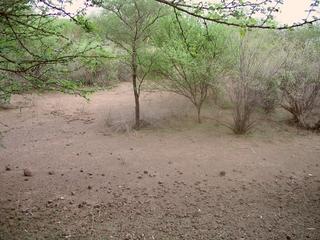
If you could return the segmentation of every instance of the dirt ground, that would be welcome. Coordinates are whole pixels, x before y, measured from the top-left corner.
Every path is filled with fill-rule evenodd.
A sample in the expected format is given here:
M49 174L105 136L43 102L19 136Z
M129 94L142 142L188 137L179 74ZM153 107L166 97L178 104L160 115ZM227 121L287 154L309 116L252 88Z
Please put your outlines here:
M4 148L0 148L0 240L57 239L128 240L132 239L163 240L220 240L311 239L320 240L320 135L296 129L285 124L280 113L275 113L272 118L261 120L255 131L247 136L239 137L213 119L229 114L229 110L205 108L203 125L195 124L193 108L185 99L166 93L145 93L142 97L143 118L152 125L138 132L130 130L130 121L133 117L133 98L129 83L124 83L113 89L94 93L89 103L79 97L54 93L38 95L16 96L12 103L23 107L0 111L0 127L3 137L1 141ZM32 176L24 176L24 169L30 169Z

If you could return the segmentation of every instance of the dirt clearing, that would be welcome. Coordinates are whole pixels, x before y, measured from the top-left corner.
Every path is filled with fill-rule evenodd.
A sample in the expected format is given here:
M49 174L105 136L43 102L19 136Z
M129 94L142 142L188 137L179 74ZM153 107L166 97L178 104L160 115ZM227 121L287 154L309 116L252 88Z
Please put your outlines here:
M0 111L0 126L3 136L0 157L0 240L19 239L157 239L161 240L268 239L320 239L320 135L291 128L279 122L269 121L261 125L255 133L244 137L238 137L219 125L210 118L212 110L206 109L204 124L196 125L194 118L194 110L185 99L165 93L147 93L142 96L142 116L151 126L138 132L130 130L130 121L133 117L133 100L130 84L124 83L112 90L95 93L89 103L79 97L60 94L49 94L15 97L14 103L25 104L23 108Z

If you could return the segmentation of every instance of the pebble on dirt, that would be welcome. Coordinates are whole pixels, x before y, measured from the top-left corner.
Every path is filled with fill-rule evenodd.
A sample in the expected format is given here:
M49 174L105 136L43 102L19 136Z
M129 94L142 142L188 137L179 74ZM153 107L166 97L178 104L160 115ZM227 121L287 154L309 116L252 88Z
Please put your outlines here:
M224 176L226 175L226 172L224 171L220 171L219 176L223 177Z
M27 177L31 177L32 175L32 173L30 169L24 169L23 171L23 175Z
M11 171L11 168L8 164L5 168L6 171Z

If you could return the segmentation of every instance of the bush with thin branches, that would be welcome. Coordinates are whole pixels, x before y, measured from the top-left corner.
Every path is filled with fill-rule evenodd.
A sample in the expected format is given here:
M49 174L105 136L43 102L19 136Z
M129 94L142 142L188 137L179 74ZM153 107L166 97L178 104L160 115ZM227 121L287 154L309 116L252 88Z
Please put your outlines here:
M293 117L293 121L300 127L308 129L319 129L320 121L320 45L318 36L312 36L314 37L309 37L303 41L295 40L288 43L286 47L287 57L281 76L281 83L280 87L282 94L282 102L281 104L282 108L291 113Z
M245 134L254 126L254 122L252 119L252 114L254 110L258 105L259 101L261 102L261 95L267 99L267 97L272 97L272 95L265 91L268 89L267 81L271 82L279 72L279 70L282 65L283 59L281 52L275 43L278 40L271 34L266 36L266 33L256 32L247 32L244 30L240 30L240 37L233 51L234 55L233 54L232 82L229 87L230 97L233 107L233 122L230 126L234 133L239 134ZM265 41L268 37L268 41ZM272 101L276 101L273 98Z

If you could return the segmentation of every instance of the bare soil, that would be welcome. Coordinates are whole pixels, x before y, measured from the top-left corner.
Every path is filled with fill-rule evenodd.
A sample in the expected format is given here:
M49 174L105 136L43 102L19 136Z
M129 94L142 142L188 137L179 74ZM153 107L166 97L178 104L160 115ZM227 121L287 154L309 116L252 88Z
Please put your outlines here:
M222 121L230 119L230 110L206 107L204 114L204 124L196 124L194 110L186 99L166 93L146 93L141 97L143 117L151 125L138 132L130 129L133 116L133 99L130 84L124 83L111 90L95 93L89 102L79 97L54 93L37 95L15 96L13 103L22 107L0 111L0 127L3 137L1 142L4 147L0 149L0 240L23 239L92 239L96 240L119 239L123 240L138 239L178 240L285 239L320 239L320 136L314 133L298 130L285 124L281 113L275 113L271 118L261 115L260 123L255 132L243 137L234 136L230 131L213 119Z

